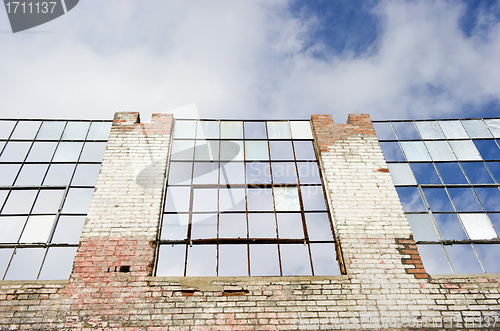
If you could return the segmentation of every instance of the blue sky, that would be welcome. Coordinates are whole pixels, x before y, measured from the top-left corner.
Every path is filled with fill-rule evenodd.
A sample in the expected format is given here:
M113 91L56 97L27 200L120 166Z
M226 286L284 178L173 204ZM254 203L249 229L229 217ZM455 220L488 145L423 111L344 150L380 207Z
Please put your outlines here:
M311 114L331 113L337 123L345 122L348 113L369 113L373 119L499 116L500 110L500 1L476 1L316 0L194 1L82 0L71 12L53 21L25 32L12 34L5 11L0 11L0 117L43 118L111 118L115 111L140 111L143 121L149 121L151 112L164 112L195 102L202 118L309 118Z

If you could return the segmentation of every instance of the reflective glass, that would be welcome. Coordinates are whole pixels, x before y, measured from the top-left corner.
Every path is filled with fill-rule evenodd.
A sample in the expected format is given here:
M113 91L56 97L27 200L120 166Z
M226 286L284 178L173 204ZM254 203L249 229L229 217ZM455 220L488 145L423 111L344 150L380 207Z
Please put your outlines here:
M37 190L12 190L2 210L2 214L28 214L30 211L37 193Z
M45 254L45 248L17 248L12 258L10 265L4 278L4 280L36 280Z
M395 185L415 185L417 184L412 174L410 169L409 164L403 163L397 163L393 164L388 164L388 168L390 172L392 178Z
M189 162L170 162L170 165L168 179L168 185L191 185L191 180L193 163Z
M500 119L491 119L487 120L484 120L491 132L495 138L500 138Z
M165 214L163 217L162 227L161 234L161 240L182 240L187 238L187 231L189 220L189 214Z
M315 162L297 162L297 168L299 176L299 180L301 184L321 184L321 180L319 172L318 164Z
M198 121L197 124L196 138L199 139L218 139L219 137L219 122L217 121Z
M500 214L498 213L489 213L488 215L492 223L498 234L500 234Z
M243 148L243 141L221 141L220 150L220 160L223 161L243 161L244 159Z
M66 122L64 121L44 121L41 126L39 131L36 137L37 140L59 140L66 124Z
M248 276L248 264L247 245L243 245L219 245L219 260L218 275L219 277L232 276Z
M500 183L500 162L487 162L486 164L487 166L497 183Z
M246 139L265 139L267 138L266 127L266 123L264 122L244 122L245 138Z
M193 189L193 212L217 212L217 200L218 202L217 193L217 189Z
M439 173L444 184L466 184L468 183L458 163L436 163L435 165Z
M20 139L33 140L36 135L41 123L40 121L19 121L14 129L14 130L10 138L11 139Z
M462 225L457 215L458 214L433 214L433 215L442 237L445 240L467 240L468 238Z
M395 140L396 138L393 130L390 123L373 123L374 128L378 139L381 140Z
M453 212L454 210L449 198L444 188L423 188L422 190L426 199L427 203L429 207L432 212Z
M407 142L401 142L401 146L405 154L408 161L429 161L431 160L429 155L425 147L423 142L419 141L409 141Z
M13 183L18 173L21 166L21 164L0 164L0 186L11 186Z
M0 243L17 243L19 239L27 218L26 216L14 216L12 217L0 217L0 227L3 231L0 231Z
M500 211L500 191L498 188L494 187L491 187L487 188L474 188L475 191L485 210L489 212L490 211Z
M439 239L435 229L430 218L428 214L406 214L407 219L410 225L413 235L415 242L422 241L439 241Z
M78 159L83 146L83 142L61 142L58 146L53 159L54 162L76 162Z
M476 211L483 211L472 189L470 188L448 188L448 191L457 211L459 212Z
M466 121L461 121L463 126L464 126L468 134L471 138L492 138L492 136L490 132L483 121L481 120L464 120Z
M274 194L275 206L276 211L300 211L300 206L298 196L298 192L297 187L273 187ZM313 208L318 206L321 204L315 204L311 202L306 206ZM310 194L305 197L307 198L311 197L314 193L310 193L307 191L302 193L304 200L304 194ZM309 210L305 205L305 210Z
M464 162L460 164L471 184L472 184L495 183L485 166L483 162Z
M15 185L18 186L39 186L42 182L48 167L48 164L24 164L16 180Z
M280 268L278 254L278 246L275 244L264 244L260 245L249 245L250 253L250 276L280 276Z
M220 122L221 128L221 139L243 139L243 122L237 121L222 121Z
M460 121L438 121L439 124L446 137L446 138L450 139L463 138L468 138L468 136L464 128L461 124Z
M294 160L294 156L292 148L292 144L291 141L271 141L269 142L270 150L271 160Z
M420 139L420 138L414 125L413 122L392 122L392 124L397 135L399 140L414 139Z
M312 141L293 141L296 159L299 160L316 160L316 157L313 144Z
M500 263L497 262L500 261L500 249L499 245L483 244L474 244L475 249L480 258L483 265L487 273L500 273Z
M167 212L176 212L178 213L189 212L190 197L191 187L167 187L166 201L164 211Z
M177 138L190 138L194 139L195 137L196 121L191 121L175 120L174 125L174 137Z
M197 142L196 140L195 155L195 160L207 160L205 161L214 160L219 160L219 141L212 141L198 140ZM238 151L236 151L237 155Z
M405 161L405 158L398 142L379 142L380 146L382 150L384 157L387 162L394 161Z
M8 139L16 123L16 121L0 121L0 139Z
M470 239L493 239L498 237L498 236L493 227L486 214L459 214L460 219L461 219L463 224Z
M245 188L220 188L219 193L219 212L232 211L246 211L245 200Z
M79 186L77 185L86 186L95 186L99 173L101 164L79 164L76 169L76 171L72 180L71 185Z
M102 162L106 147L107 142L85 142L79 161L82 162Z
M305 211L320 210L326 210L326 206L325 201L324 194L322 186L301 186L301 192L303 207Z
M431 156L434 161L452 161L456 160L456 158L447 142L445 141L426 141L425 144Z
M313 137L311 129L311 125L309 121L289 121L292 135L292 139L313 139Z
M242 162L229 162L227 163L220 163L220 184L245 184L245 164Z
M247 188L247 207L248 211L273 211L273 202L272 189L256 188Z
M13 142L11 141L6 144L2 153L0 156L0 161L5 162L22 162L25 158L31 145L31 142Z
M33 214L56 214L61 204L62 199L64 194L64 190L41 190L39 193L32 211Z
M287 139L291 138L289 125L288 121L278 121L274 122L272 121L268 121L267 124L268 133L269 139Z
M441 245L417 245L420 256L427 273L432 274L452 274L452 272L449 263Z
M111 122L92 122L90 129L87 136L87 140L106 140L108 139L112 124Z
M458 141L449 141L449 143L452 149L458 160L482 160L482 159L479 153L475 147L471 140L462 140Z
M422 199L418 190L418 188L414 187L397 187L396 190L398 194L401 203L405 212L418 212L427 211L423 203Z
M215 162L194 162L193 180L193 184L218 184L218 172L219 174L218 168L219 164Z
M335 245L332 243L311 243L310 246L314 271L314 276L340 275L340 271L338 263L336 260L336 254Z
M228 213L219 214L219 238L246 238L247 236L246 214L240 213L236 214Z
M452 265L453 269L456 274L464 274L483 273L482 269L476 255L473 250L472 246L469 244L460 244L456 245L446 245L445 248L447 254Z
M31 148L26 160L30 162L49 162L51 160L57 145L57 142L34 142Z
M252 161L265 160L269 160L268 143L267 141L245 141L245 160Z
M64 186L69 185L75 168L75 164L51 164L48 171L43 184L47 185L58 186L56 185Z
M217 249L216 245L194 245L188 247L187 267L186 272L186 276L216 276L216 263Z
M89 122L68 122L62 136L62 140L85 140L90 124Z
M193 214L192 216L191 235L191 239L195 240L198 239L210 239L217 238L217 214Z
M479 152L484 160L500 160L500 150L498 146L494 140L474 140L474 143L479 151Z
M93 196L94 189L90 188L89 189L85 188L70 188L67 195L62 211L63 213L67 213L86 214Z
M423 139L444 139L444 136L442 131L437 122L433 121L426 121L422 122L415 122L415 123L422 138Z
M276 230L276 226L275 215L272 213L248 213L248 224L249 238L277 238Z
M327 213L305 213L305 217L309 239L312 241L322 241L329 240L329 241L333 240L333 234L331 228L330 222Z
M186 245L161 245L160 247L158 260L157 264L156 275L159 276L184 276L185 257L186 249Z
M253 163L246 163L246 178L247 184L271 184L270 167L269 163L251 162Z
M303 244L280 244L280 252L282 268L282 272L283 276L310 276L312 275L310 258L308 246Z
M3 277L4 275L13 253L14 249L8 248L1 248L0 251L0 280L4 278Z
M38 280L49 280L68 279L72 271L73 261L78 247L49 247L40 273Z
M0 190L0 208L2 207L9 192L9 190L7 189L5 190Z
M60 243L77 244L79 243L81 234L84 226L86 216L60 216L53 236L51 242L54 243Z
M305 237L303 227L301 213L277 213L278 237L284 239L302 239Z
M173 160L193 160L194 152L194 140L174 140L172 145L171 158Z
M273 184L294 183L298 183L297 177L297 173L294 162L271 162Z

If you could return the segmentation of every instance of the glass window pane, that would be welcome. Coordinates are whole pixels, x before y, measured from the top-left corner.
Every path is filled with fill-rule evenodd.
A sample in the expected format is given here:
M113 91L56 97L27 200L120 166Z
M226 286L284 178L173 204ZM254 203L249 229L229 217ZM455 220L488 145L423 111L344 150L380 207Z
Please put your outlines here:
M500 162L486 162L487 166L493 176L496 180L497 183L500 183Z
M79 162L102 162L106 147L107 142L85 142L80 158Z
M275 205L276 211L300 211L300 206L298 196L298 192L297 187L273 187L274 193ZM306 192L302 192L303 198L304 200L304 194L306 194L306 199L312 196L316 193L311 193L306 190ZM313 208L318 206L322 203L316 204L311 202L307 206ZM306 208L306 202L304 202L304 206L305 210L311 210Z
M37 193L37 190L12 190L2 210L2 214L28 214L30 211Z
M373 123L377 138L380 140L395 140L396 138L394 132L390 123Z
M27 218L26 216L14 216L12 217L0 217L0 227L3 231L0 231L0 243L17 243L19 239ZM4 275L2 274L0 277Z
M294 160L294 156L292 148L292 144L291 141L271 141L269 142L270 150L271 160Z
M198 239L210 239L217 238L217 214L193 214L192 217L191 235L191 239L195 240Z
M53 243L59 243L78 244L81 236L85 221L85 216L60 216L57 225L55 232L51 241Z
M418 184L441 184L441 180L439 178L435 168L432 163L410 163L410 166L414 175L416 179Z
M270 167L269 163L251 162L253 163L246 163L246 178L247 184L271 184Z
M64 186L69 185L75 168L75 164L51 164L48 171L43 184L45 185L60 186Z
M20 139L33 140L36 135L41 123L40 121L19 121L16 126L10 138L11 139Z
M454 210L450 200L444 188L423 188L422 190L431 211L434 212L453 212ZM424 211L423 209L419 211Z
M218 168L219 164L216 162L195 162L194 165L193 180L193 184L218 184Z
M410 225L413 235L415 241L439 241L439 239L431 220L428 214L406 214L407 219Z
M34 207L32 211L33 214L56 214L61 204L61 201L63 197L64 190L41 190L36 200Z
M246 139L267 139L266 127L266 123L264 122L244 122L245 138Z
M423 203L422 199L418 190L416 187L397 187L396 190L398 194L401 203L405 212L420 212L427 211Z
M478 150L484 160L500 160L500 150L498 146L494 140L474 140L474 143Z
M212 141L198 140L197 142L196 140L195 155L195 160L204 160L208 161L211 160L215 160L215 161L219 160L219 141ZM186 151L186 160L187 158L187 153Z
M37 186L41 185L43 179L48 168L48 164L24 164L19 174L15 184L17 186Z
M408 161L429 161L431 160L429 155L425 147L423 142L419 141L410 141L408 142L401 142L401 146L405 154Z
M217 193L217 189L193 189L193 212L217 212L217 200L218 202Z
M0 164L0 186L11 186L13 183L18 173L21 166L21 164Z
M71 183L71 185L78 186L78 185L85 186L95 186L99 173L101 164L79 164L76 169L75 174Z
M0 208L2 207L9 192L9 190L7 189L5 190L0 190Z
M310 276L312 275L310 258L308 246L303 244L280 244L280 253L282 266L282 270L283 276Z
M197 124L197 131L196 138L199 139L218 139L219 137L219 122L217 121L198 121Z
M249 238L277 238L275 215L272 213L248 213L248 224Z
M485 124L482 120L464 120L466 121L461 121L463 126L464 126L468 134L471 138L492 138L492 136Z
M461 220L463 224L470 239L493 239L498 237L493 227L486 214L459 214Z
M187 231L189 220L189 214L165 214L163 217L162 227L161 234L161 240L183 240L187 238Z
M474 244L476 251L479 256L484 267L487 273L500 273L500 263L497 262L500 261L500 249L499 245L483 244Z
M243 139L243 122L239 121L221 121L221 139Z
M432 214L440 231L441 235L444 240L466 240L468 239L464 229L457 215L458 214Z
M500 119L490 119L488 120L484 120L491 132L495 138L499 138L500 136Z
M5 162L22 162L25 158L31 145L31 142L8 142L4 148L3 152L0 156L0 161Z
M410 169L409 164L403 163L401 163L396 164L388 164L388 168L390 172L392 178L395 185L416 185L416 182L412 174Z
M299 160L316 160L316 157L313 144L312 141L293 141L296 159Z
M483 273L483 271L471 245L469 244L461 244L457 245L448 245L444 247L452 265L453 269L456 274L462 274Z
M432 274L452 274L452 272L447 258L445 254L441 245L417 245L419 253L421 257L424 266L427 273Z
M166 201L164 211L167 212L175 212L180 213L185 212L189 212L190 197L191 187L167 187Z
M462 162L461 165L471 184L494 183L494 181L490 174L486 168L483 162Z
M322 241L329 240L329 241L333 240L333 234L331 228L330 222L327 213L305 213L305 218L307 226L307 230L310 241Z
M175 120L174 125L174 137L177 138L190 138L194 139L195 137L196 121L191 121Z
M326 210L326 206L325 201L324 194L322 186L301 186L301 192L303 207L305 211L320 210Z
M219 193L219 212L232 211L246 211L245 200L245 188L220 188Z
M422 138L423 139L444 139L444 136L438 124L434 121L426 121L424 122L415 122L415 123Z
M450 139L463 138L468 138L468 136L460 122L461 121L438 121L439 124L446 137L446 138Z
M426 141L425 144L431 156L434 161L452 161L456 160L456 158L447 142L445 141Z
M161 245L160 247L158 260L156 272L156 276L184 276L185 256L186 249L186 245Z
M247 188L247 205L248 211L274 211L273 202L272 189L256 188Z
M187 265L186 276L216 276L216 265L217 249L216 245L194 245L189 247L188 248L188 252Z
M51 280L68 279L71 273L73 265L73 261L78 247L49 247L40 273L39 280Z
M299 175L299 180L301 184L321 184L321 180L319 172L318 164L315 162L297 162L298 173Z
M398 142L379 142L380 146L382 150L384 157L387 162L394 161L405 161L405 158Z
M278 248L276 244L264 244L260 245L249 245L250 253L250 276L280 276L280 268L278 254Z
M474 211L483 211L472 189L470 188L448 188L448 191L451 198L457 211L461 212Z
M335 245L332 243L311 243L310 246L314 271L314 275L317 276L340 275L340 271L338 263L336 260L336 254Z
M62 138L62 140L85 140L90 124L89 122L68 122L64 131Z
M467 184L467 181L458 163L436 163L435 165L438 171L444 184Z
M268 144L267 141L245 141L245 159L249 161L268 160L269 160Z
M449 143L452 149L458 160L482 160L482 159L474 144L469 140L463 140L461 141L449 141Z
M0 251L0 280L4 278L3 277L4 275L13 253L14 249L8 248L1 248Z
M244 160L243 149L243 141L221 141L220 154L220 160L223 161L242 161Z
M112 124L111 122L92 122L90 129L87 136L87 140L106 140L108 139Z
M45 248L17 248L12 258L12 260L5 276L4 280L36 280L42 263L43 258L45 254Z
M58 146L55 155L53 159L54 162L76 162L78 159L83 146L83 142L61 142Z
M278 237L282 239L301 239L305 238L304 233L301 214L299 213L277 213Z
M67 213L86 214L93 196L94 189L90 188L89 189L85 188L70 188L63 207L62 212Z
M51 160L57 145L57 142L34 142L26 160L30 162L48 162Z
M313 139L312 131L311 129L311 125L309 121L289 121L292 135L292 139Z
M500 211L500 191L498 188L494 187L489 187L491 188L476 188L474 189L485 210L488 211Z
M232 276L248 276L248 264L247 245L243 245L219 245L219 260L218 275L219 277Z
M194 152L194 140L174 140L172 146L171 155L171 159L174 160L193 160Z
M411 139L420 139L420 138L414 125L413 122L392 122L392 124L397 135L398 139L402 140Z
M290 131L290 129L288 121L268 121L267 124L268 133L269 139L287 139L291 138Z
M294 162L271 162L273 184L292 183L297 183L297 177L296 170Z
M223 213L225 214L219 214L219 238L246 238L247 236L246 214L238 213L240 214Z
M66 122L64 121L44 121L41 126L39 131L36 137L37 140L59 140L66 124Z
M0 121L0 139L8 139L16 123L16 121Z
M242 162L228 162L220 164L220 184L245 184L245 164Z
M189 162L170 162L170 165L168 179L168 185L191 185L191 180L193 163Z

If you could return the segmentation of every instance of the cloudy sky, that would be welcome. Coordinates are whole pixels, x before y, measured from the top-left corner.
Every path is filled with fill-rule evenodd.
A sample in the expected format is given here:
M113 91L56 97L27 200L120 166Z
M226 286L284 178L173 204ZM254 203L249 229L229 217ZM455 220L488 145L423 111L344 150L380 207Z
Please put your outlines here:
M345 122L348 113L369 113L373 119L500 116L500 1L451 1L259 0L82 0L75 8L58 19L27 31L12 34L6 12L0 9L0 118L60 118L111 119L115 111L139 111L144 122L149 121L151 112L167 112L172 109L195 103L201 118L309 118L311 114L331 113L337 123Z

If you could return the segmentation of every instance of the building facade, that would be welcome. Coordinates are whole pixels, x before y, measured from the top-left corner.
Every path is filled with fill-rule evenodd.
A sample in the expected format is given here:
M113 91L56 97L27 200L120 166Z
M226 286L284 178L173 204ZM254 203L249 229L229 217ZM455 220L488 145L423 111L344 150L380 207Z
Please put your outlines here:
M498 257L498 200L499 120L461 121L384 121L372 123L368 115L350 114L346 124L334 124L331 115L313 115L310 121L202 121L174 120L170 114L154 114L149 124L140 123L138 113L117 113L112 123L103 121L2 121L0 165L2 171L0 192L2 233L0 237L0 330L309 330L332 329L500 329Z

